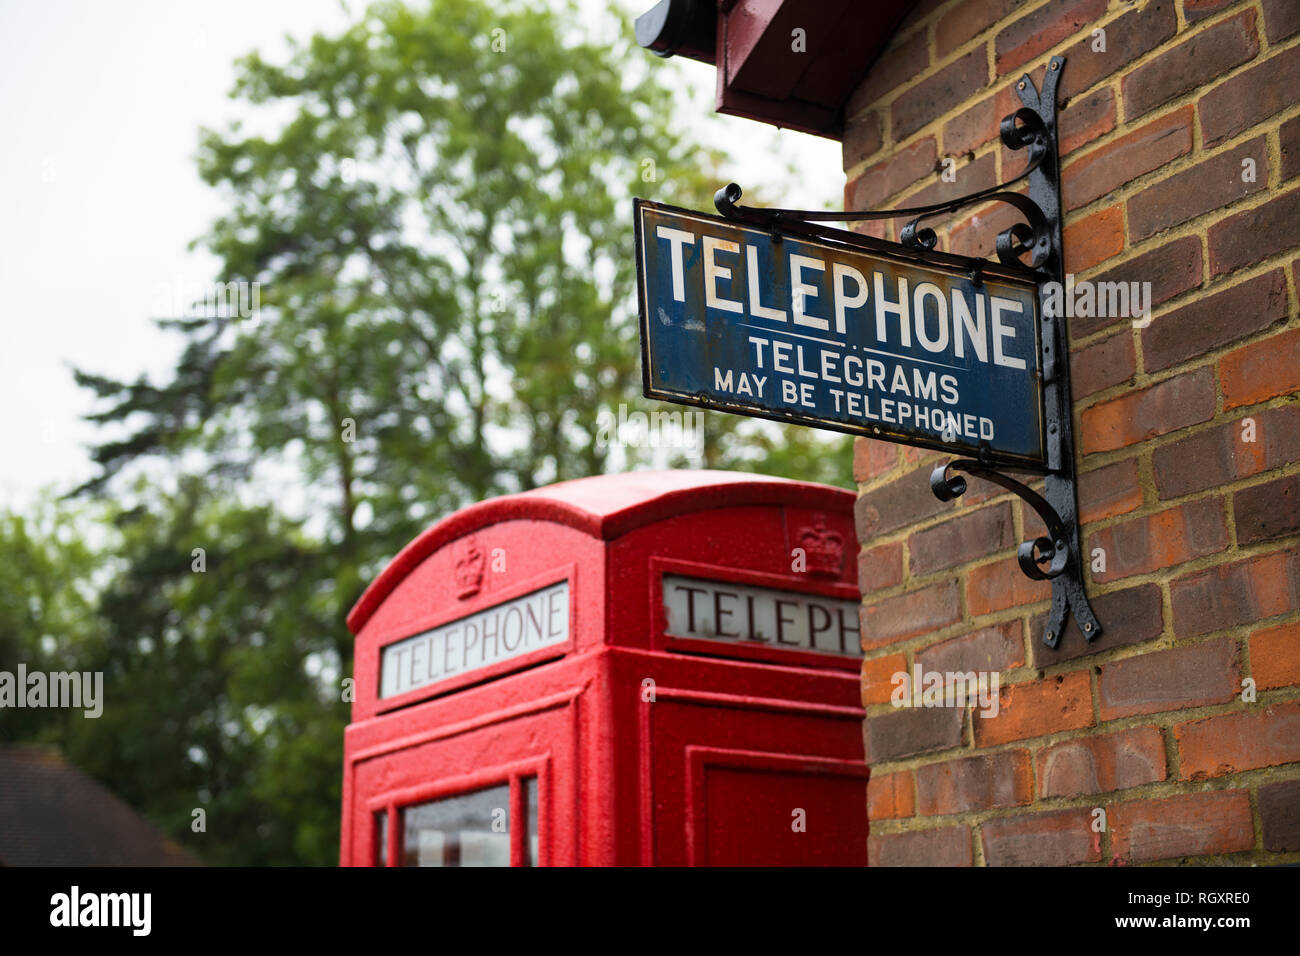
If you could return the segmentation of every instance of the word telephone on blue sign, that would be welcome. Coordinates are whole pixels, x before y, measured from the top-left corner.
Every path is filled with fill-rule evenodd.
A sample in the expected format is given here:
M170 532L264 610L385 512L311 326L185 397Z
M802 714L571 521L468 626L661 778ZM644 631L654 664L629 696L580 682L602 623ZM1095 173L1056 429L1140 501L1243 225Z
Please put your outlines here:
M908 250L844 233L845 240L788 234L776 237L768 230L638 200L637 227L645 395L649 397L789 421L984 457L1012 466L1040 470L1046 461L1037 292L1034 281L1009 274L980 274L917 260Z

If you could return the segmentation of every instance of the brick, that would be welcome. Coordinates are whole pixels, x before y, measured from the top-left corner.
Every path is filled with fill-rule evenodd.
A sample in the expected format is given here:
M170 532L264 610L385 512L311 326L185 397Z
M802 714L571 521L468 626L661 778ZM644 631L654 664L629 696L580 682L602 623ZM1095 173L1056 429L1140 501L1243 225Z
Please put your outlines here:
M927 30L919 30L893 44L878 58L847 102L844 115L851 120L901 85L921 75L930 64Z
M888 159L871 167L846 187L846 195L851 204L848 208L878 208L889 197L934 174L937 158L937 149L934 137L927 137L907 147L893 150Z
M1063 237L1065 248L1065 271L1079 274L1122 251L1124 244L1123 210L1120 204L1098 211L1065 227Z
M1292 536L1300 534L1300 474L1295 474L1237 491L1233 497L1233 508L1238 546L1245 546Z
M1164 628L1163 599L1158 585L1151 583L1089 597L1089 603L1102 629L1102 634L1091 641L1085 640L1072 616L1068 618L1065 630L1055 650L1041 641L1048 618L1046 611L1032 619L1030 625L1031 666L1042 669L1061 662L1093 655L1117 647L1137 645L1159 637Z
M1131 383L1136 373L1136 357L1133 335L1127 329L1072 354L1070 358L1072 394L1075 400L1122 383Z
M1019 501L1015 504L1019 508L1024 539L1035 538L1047 536L1046 527L1041 518L1027 502Z
M970 482L969 489L959 500L959 510L971 508L995 498L1008 496L1008 492L991 482L976 478L975 482ZM1040 494L1043 490L1042 477L1034 477L1024 482L1029 487Z
M997 183L994 156L991 152L972 162L968 162L962 157L945 157L954 160L953 173L955 178L946 182L939 173L934 176L934 181L905 200L907 206L929 205L953 200L974 192L991 187Z
M899 446L893 443L875 440L857 436L854 440L853 474L856 481L865 482L880 476L892 468L897 463L897 450Z
M988 97L974 104L955 117L944 124L942 137L944 153L951 156L958 156L972 151L998 136L998 128L1001 117L996 111L996 97Z
M1300 6L1295 5L1294 0L1262 0L1261 6L1263 10L1266 36L1270 44L1276 44L1300 31Z
M879 600L864 606L862 614L862 642L866 650L897 642L956 623L961 617L959 590L955 581L945 581L918 590Z
M980 46L899 95L893 102L891 108L891 134L894 142L901 142L936 118L943 115L972 97L973 93L983 89L988 84L988 70L986 50Z
M1262 785L1257 793L1263 834L1263 846L1266 851L1281 852L1300 850L1300 779Z
M996 235L1015 223L1024 221L1018 211L1005 203L994 203L979 207L970 217L955 224L951 230L948 248L952 252L977 258L986 258L995 254Z
M940 457L944 457L945 453L933 450L907 445L900 445L899 450L904 466L913 467L925 462L933 462Z
M1014 543L1011 508L1008 502L954 517L934 527L914 533L909 541L910 571L913 576L921 576L968 562Z
M1105 664L1101 668L1098 686L1100 720L1106 721L1124 717L1190 708L1229 701L1240 691L1240 673L1235 642L1227 637L1195 645L1151 653Z
M1275 397L1300 392L1300 329L1292 329L1273 336L1255 341L1222 357L1219 362L1221 389L1223 393L1225 410L1256 404Z
M1059 95L1071 99L1122 69L1126 69L1144 55L1174 36L1178 27L1173 0L1151 0L1139 9L1128 12L1106 26L1107 48L1104 52L1093 52L1091 31L1065 51L1066 65L1060 82Z
M1022 665L1024 661L1024 649L1020 621L1013 621L976 630L942 642L917 653L916 662L923 672L953 673L984 672L1000 672Z
M1210 272L1213 277L1252 265L1282 250L1300 246L1300 189L1293 189L1254 208L1229 217L1213 225L1208 231Z
M1031 604L1051 599L1051 590L1049 582L1031 580L1020 571L1018 563L1015 559L1008 557L974 569L970 571L967 585L967 604L969 614L972 618L1008 608Z
M970 827L958 826L883 835L871 834L868 838L868 859L871 866L970 866L972 862Z
M996 111L1000 118L1026 105L1021 97L1021 91L1018 87L1021 77L1008 78L1002 79L1003 85L995 95ZM1042 82L1046 74L1046 68L1045 64L1027 72L1033 81L1036 90L1042 88ZM1058 110L1063 110L1066 104L1062 101L1058 105Z
M1167 773L1163 735L1157 726L1133 728L1115 733L1068 740L1045 748L1037 754L1038 797L1042 798L1078 796L1122 790L1165 780Z
M1192 147L1193 108L1189 105L1159 118L1088 153L1065 166L1062 172L1063 205L1066 211L1082 207L1126 184L1190 152Z
M1077 496L1080 521L1085 524L1131 512L1142 505L1144 498L1139 482L1137 460L1130 457L1082 474L1077 477Z
M1094 141L1114 129L1116 125L1116 107L1114 93L1110 87L1105 87L1069 101L1058 111L1058 133L1061 155L1066 157L1075 150Z
M1128 200L1128 224L1130 240L1135 242L1214 210L1225 207L1268 186L1268 158L1265 138L1262 136L1195 165L1148 187ZM1243 164L1248 158L1254 162L1256 174L1252 182L1243 181Z
M1153 310L1165 302L1202 284L1204 270L1201 240L1196 236L1187 236L1161 245L1151 251L1130 259L1105 271L1094 280L1098 284L1105 282L1151 282L1149 307ZM1094 316L1085 317L1075 316L1069 319L1071 335L1076 338L1087 336L1117 323L1129 324L1130 319L1123 316Z
M1158 448L1153 452L1152 461L1156 489L1163 500L1218 486L1290 463L1300 457L1300 406L1285 406L1257 412L1248 419L1254 423L1254 441L1246 441L1245 418L1199 432Z
M1081 446L1084 454L1118 449L1207 420L1214 416L1216 398L1212 369L1200 368L1179 375L1144 389L1129 393L1084 409L1081 418Z
M1300 115L1283 123L1279 128L1279 132L1281 159L1281 180L1286 181L1300 175Z
M986 864L993 866L1060 866L1099 861L1101 857L1099 835L1092 832L1090 810L1081 808L992 820L982 823L981 836Z
M843 143L843 170L847 170L879 151L883 144L882 122L877 112L867 112L847 123Z
M1259 691L1300 685L1300 621L1260 629L1251 636L1249 644L1252 676L1255 680Z
M1088 536L1086 551L1091 556L1098 547L1105 552L1106 571L1092 571L1093 580L1101 583L1172 567L1195 558L1224 551L1228 547L1229 537L1221 499L1213 496L1113 525Z
M916 770L919 814L927 816L945 815L970 811L1027 805L1033 801L1032 773L1028 749L1016 749L990 754L985 754L923 766Z
M997 35L994 44L996 72L1000 75L1009 73L1060 43L1103 16L1107 7L1107 0L1058 0L1026 15L1004 27Z
M952 502L941 502L934 496L929 484L930 468L924 467L912 471L889 483L860 495L855 504L855 513L859 542L870 543L871 539L952 509Z
M1023 4L1025 0L964 0L939 18L935 27L936 54L941 58L983 33Z
M882 657L867 659L863 661L861 680L861 699L864 707L889 702L894 688L893 678L896 673L908 673L907 660L904 654L893 654Z
M1259 556L1184 575L1170 583L1170 593L1175 632L1183 638L1225 629L1239 627L1300 608L1300 553L1283 551Z
M1245 11L1183 41L1146 64L1129 72L1122 81L1122 92L1127 120L1146 114L1163 104L1208 83L1254 57L1259 48L1254 9Z
M1184 14L1189 24L1214 16L1235 5L1241 4L1242 0L1183 0L1183 6Z
M1293 47L1267 59L1255 66L1213 88L1199 99L1197 107L1201 122L1204 146L1208 148L1233 137L1294 104L1294 98L1288 84L1277 81L1279 77L1293 76L1300 72L1300 48ZM1265 169L1265 162L1256 162L1260 170Z
M890 713L868 718L867 723L865 760L869 764L878 764L926 753L949 749L961 746L962 709L953 707L906 707Z
M1174 734L1178 747L1181 779L1197 780L1300 761L1300 701L1289 701L1175 725Z
M979 711L973 711L972 716L976 746L983 747L1093 726L1089 673L1085 669L1054 677L1003 687L1001 691L999 709L997 716L981 717Z
M868 782L867 793L869 820L894 819L914 816L915 804L913 776L910 770L896 773L886 774L872 774Z
M864 594L894 586L901 582L903 573L902 550L901 541L878 546L860 552L858 558L859 590Z
M860 234L888 241L893 241L892 223L882 220L874 220L857 223L851 226L852 230ZM855 204L850 186L855 186L857 183L846 185L845 194L845 209L855 208Z
M1261 331L1276 323L1286 320L1288 299L1285 271L1278 269L1246 281L1162 315L1142 331L1143 359L1146 372L1165 369Z
M1108 814L1114 852L1122 861L1141 862L1230 853L1251 849L1255 843L1249 796L1245 789L1184 795L1164 799L1136 801L1115 806Z

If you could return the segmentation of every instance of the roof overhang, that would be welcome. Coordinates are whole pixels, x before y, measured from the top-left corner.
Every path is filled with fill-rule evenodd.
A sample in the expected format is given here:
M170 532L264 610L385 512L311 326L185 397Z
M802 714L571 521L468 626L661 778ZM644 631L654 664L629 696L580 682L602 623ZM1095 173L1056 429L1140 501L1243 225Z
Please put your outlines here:
M716 66L717 72L716 111L839 140L843 133L845 104L913 5L915 0L693 0L662 0L635 20L638 43L661 56L680 55Z

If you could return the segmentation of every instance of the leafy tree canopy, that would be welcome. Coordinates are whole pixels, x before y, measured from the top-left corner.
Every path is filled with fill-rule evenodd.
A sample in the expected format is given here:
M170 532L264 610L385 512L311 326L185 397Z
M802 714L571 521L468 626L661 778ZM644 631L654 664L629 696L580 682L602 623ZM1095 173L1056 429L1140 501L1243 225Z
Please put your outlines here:
M9 556L43 568L37 577L102 575L96 594L19 592L0 612L15 623L15 653L39 651L43 632L62 629L107 676L104 717L35 728L209 862L330 864L337 859L341 733L349 712L339 687L352 665L344 614L385 561L431 520L483 497L643 463L652 452L602 442L600 412L661 407L641 399L630 196L707 207L718 157L681 134L660 64L633 45L627 22L588 23L574 7L436 0L422 8L381 2L338 37L314 36L279 64L252 54L240 61L233 95L247 106L245 120L201 134L199 173L226 198L226 210L200 242L219 258L221 283L245 283L246 307L165 320L186 343L169 380L122 382L79 369L76 379L102 401L92 418L110 435L91 452L102 472L80 491L113 501L111 532L98 555L64 544L52 530L35 542L20 524L0 525L0 575ZM848 440L706 412L705 463L851 485ZM207 832L190 829L195 807L207 808ZM36 601L49 621L30 620Z

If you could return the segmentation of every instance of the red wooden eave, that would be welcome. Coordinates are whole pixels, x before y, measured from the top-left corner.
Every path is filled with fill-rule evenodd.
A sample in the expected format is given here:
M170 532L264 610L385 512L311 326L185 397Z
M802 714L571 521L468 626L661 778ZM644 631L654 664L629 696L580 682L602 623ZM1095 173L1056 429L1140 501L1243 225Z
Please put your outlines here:
M679 52L717 67L716 109L720 112L836 139L843 137L845 105L908 12L915 6L915 0L716 0L716 43L712 57L686 49Z

